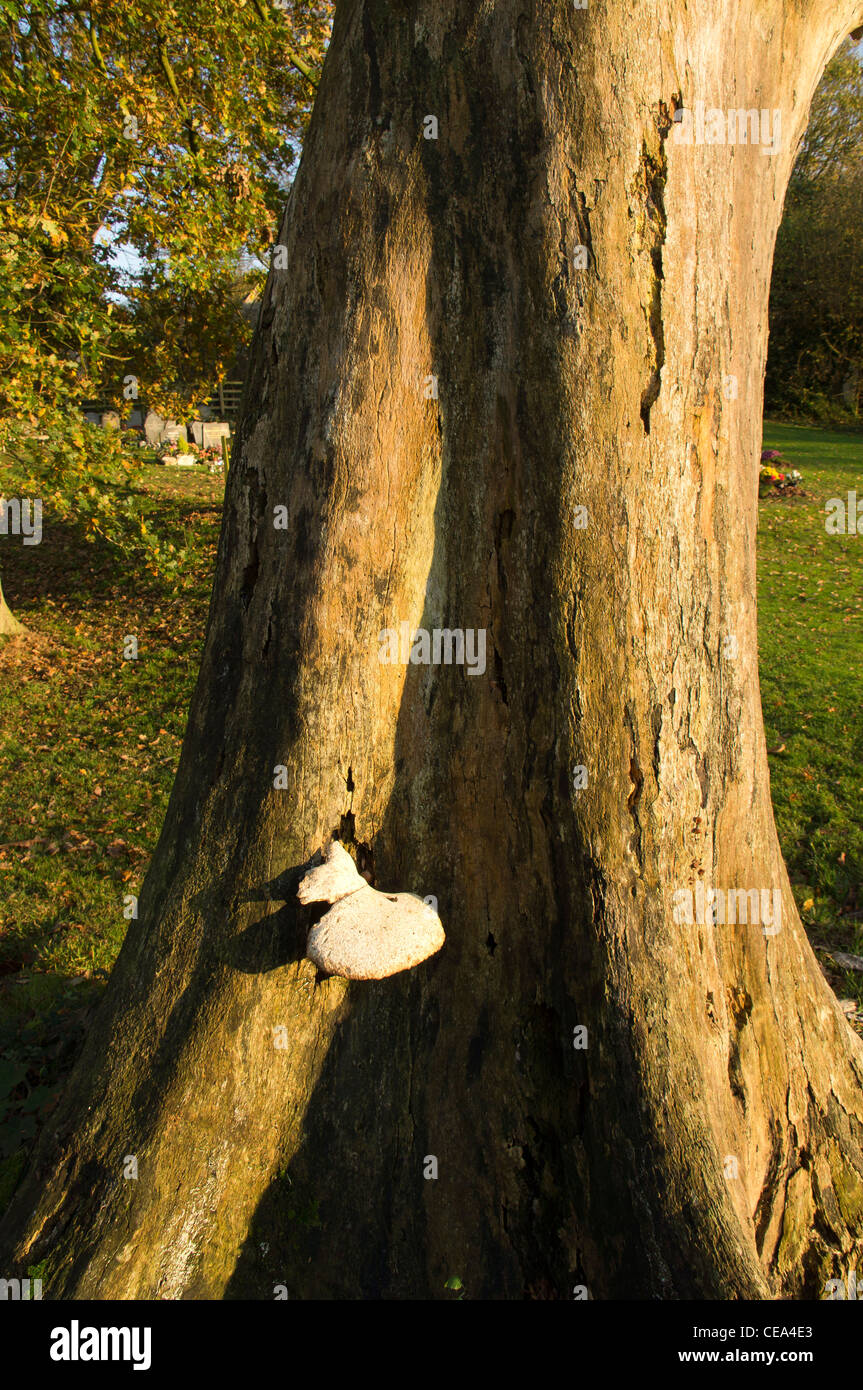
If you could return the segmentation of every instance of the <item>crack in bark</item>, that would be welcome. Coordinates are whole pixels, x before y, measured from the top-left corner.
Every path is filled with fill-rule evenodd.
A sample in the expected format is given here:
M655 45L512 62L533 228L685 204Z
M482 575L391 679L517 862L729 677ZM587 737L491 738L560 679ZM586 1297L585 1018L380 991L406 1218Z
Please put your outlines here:
M646 436L650 434L650 413L660 393L662 372L666 358L662 293L664 279L663 258L667 227L667 220L664 198L667 175L666 141L673 119L664 102L660 102L660 113L657 125L659 137L658 155L652 155L644 142L642 146L641 173L644 214L649 235L649 251L652 269L648 325L653 363L650 376L641 398L640 413Z
M576 216L581 242L586 248L588 252L588 262L598 276L599 270L593 244L589 210L585 194L576 188Z
M644 781L644 777L639 763L635 731L635 719L632 707L628 705L626 711L626 723L630 737L631 750L629 774L631 783L631 789L627 799L627 810L633 821L634 829L632 849L635 854L640 870L643 870L643 839L639 816L639 807Z

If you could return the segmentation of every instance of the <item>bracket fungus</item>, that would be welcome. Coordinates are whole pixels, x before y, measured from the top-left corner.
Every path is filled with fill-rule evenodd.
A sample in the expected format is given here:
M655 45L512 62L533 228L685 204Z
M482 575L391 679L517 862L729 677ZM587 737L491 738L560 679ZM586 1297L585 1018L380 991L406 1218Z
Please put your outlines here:
M386 894L375 890L361 877L351 857L338 841L333 841L325 852L324 862L310 870L300 882L297 896L302 904L330 903L329 909L309 933L305 955L322 971L352 979L382 979L417 965L438 951L444 943L445 935L439 917L432 907L411 893Z

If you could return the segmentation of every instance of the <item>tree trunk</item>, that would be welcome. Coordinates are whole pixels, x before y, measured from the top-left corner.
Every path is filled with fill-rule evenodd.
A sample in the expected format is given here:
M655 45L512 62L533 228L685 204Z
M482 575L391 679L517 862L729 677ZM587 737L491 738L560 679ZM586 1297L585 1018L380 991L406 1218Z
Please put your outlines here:
M5 600L2 585L2 577L0 577L0 636L14 636L25 632L23 625L14 617Z
M628 5L346 0L340 4L308 142L280 235L290 269L270 276L231 470L207 643L174 792L142 900L70 1088L5 1224L5 1242L24 1266L44 1262L45 1296L114 1298L289 1297L439 1297L453 1275L472 1297L679 1297L814 1296L857 1263L863 1227L863 1053L822 976L796 914L773 823L759 696L755 601L757 483L770 262L784 194L813 91L830 55L863 13L859 0L761 0L754 20L729 0ZM337 834L380 889L436 896L448 942L418 969L375 983L320 978L303 956L308 917L295 898L304 863ZM681 893L697 886L781 891L781 927L679 922ZM380 632L484 629L488 666L381 663ZM782 109L780 149L679 139L700 99L709 107Z

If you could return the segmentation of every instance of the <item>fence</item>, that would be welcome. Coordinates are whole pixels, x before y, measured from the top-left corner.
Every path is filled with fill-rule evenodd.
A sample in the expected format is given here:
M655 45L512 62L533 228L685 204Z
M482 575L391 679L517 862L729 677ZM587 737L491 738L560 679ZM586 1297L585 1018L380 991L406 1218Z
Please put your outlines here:
M240 380L226 380L216 385L212 393L203 403L212 412L216 419L234 423L238 415L244 383ZM101 414L114 408L107 401L82 401L80 407L83 412ZM129 402L128 416L140 411L142 422L147 413L146 404L139 401Z
M216 412L219 419L233 423L238 415L242 395L243 381L225 381L218 384L215 393L208 398L207 404L210 409Z

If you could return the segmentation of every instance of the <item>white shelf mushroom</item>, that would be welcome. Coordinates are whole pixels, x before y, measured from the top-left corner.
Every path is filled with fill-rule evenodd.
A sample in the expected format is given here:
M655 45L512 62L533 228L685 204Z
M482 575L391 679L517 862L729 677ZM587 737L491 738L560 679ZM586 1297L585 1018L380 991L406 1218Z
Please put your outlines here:
M437 952L444 945L445 935L438 914L419 897L409 893L387 894L375 890L360 876L352 859L338 841L333 841L326 851L324 862L307 873L297 889L300 903L328 902L331 907L309 933L305 955L322 971L352 979L381 979L411 968Z

